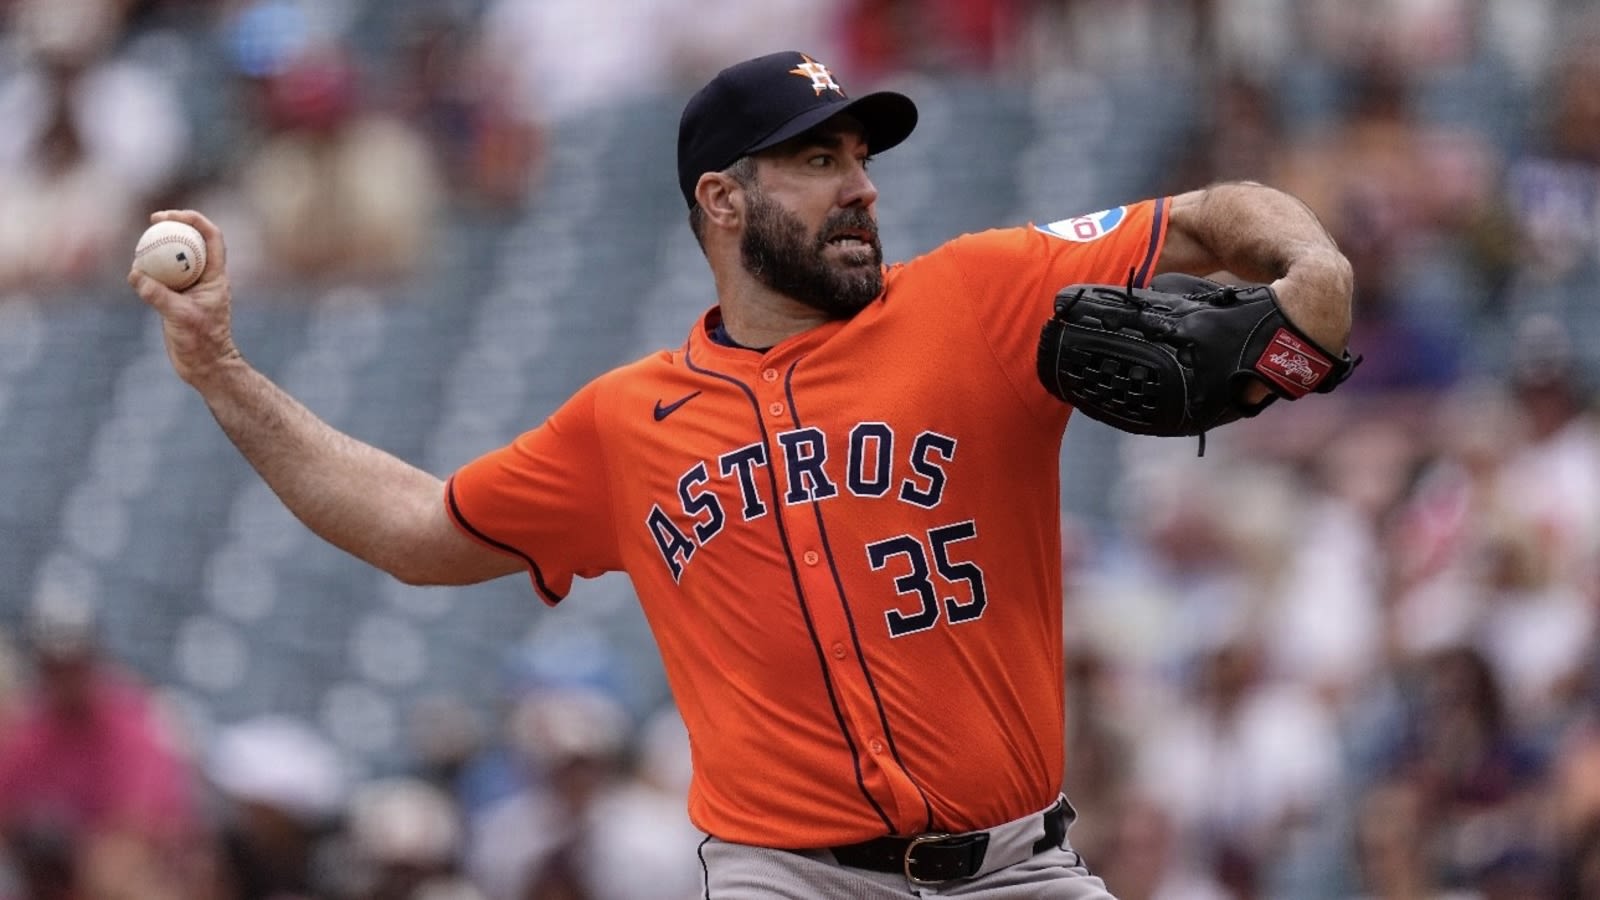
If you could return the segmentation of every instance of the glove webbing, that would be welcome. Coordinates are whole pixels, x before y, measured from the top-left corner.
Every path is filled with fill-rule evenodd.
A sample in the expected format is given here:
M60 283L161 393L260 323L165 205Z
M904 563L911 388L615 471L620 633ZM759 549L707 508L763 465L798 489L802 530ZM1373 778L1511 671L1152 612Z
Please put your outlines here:
M1153 304L1139 296L1135 291L1136 271L1130 266L1125 287L1124 299L1132 309L1128 317L1134 320L1136 329L1148 335L1171 336L1178 330L1172 320L1164 316L1152 315L1149 311ZM1197 433L1197 457L1204 457L1208 424ZM1083 298L1083 291L1073 293L1059 314L1065 315ZM1258 412L1275 398L1269 396L1252 412ZM1199 296L1207 298L1226 292L1224 288ZM1125 326L1121 320L1113 323L1119 329Z

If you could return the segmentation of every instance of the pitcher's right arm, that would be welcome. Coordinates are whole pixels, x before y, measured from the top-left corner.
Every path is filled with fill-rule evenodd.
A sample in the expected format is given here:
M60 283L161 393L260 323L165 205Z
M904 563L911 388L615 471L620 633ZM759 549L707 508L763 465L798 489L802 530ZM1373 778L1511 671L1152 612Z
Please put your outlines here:
M227 274L225 244L221 231L200 212L165 211L152 214L151 221L178 220L194 226L205 237L208 262L200 281L180 294L134 269L127 278L136 293L161 315L165 346L176 373L200 394L224 433L292 513L322 539L409 584L471 584L522 570L520 561L467 538L446 514L443 480L332 428L248 363L234 343L231 328L231 290Z

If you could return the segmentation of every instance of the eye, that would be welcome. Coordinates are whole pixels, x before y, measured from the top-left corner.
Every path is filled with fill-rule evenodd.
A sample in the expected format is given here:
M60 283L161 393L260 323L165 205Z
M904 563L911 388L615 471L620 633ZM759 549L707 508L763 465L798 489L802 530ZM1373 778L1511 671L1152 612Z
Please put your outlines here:
M808 158L807 165L814 168L825 168L833 165L834 161L833 156L827 153L818 153Z

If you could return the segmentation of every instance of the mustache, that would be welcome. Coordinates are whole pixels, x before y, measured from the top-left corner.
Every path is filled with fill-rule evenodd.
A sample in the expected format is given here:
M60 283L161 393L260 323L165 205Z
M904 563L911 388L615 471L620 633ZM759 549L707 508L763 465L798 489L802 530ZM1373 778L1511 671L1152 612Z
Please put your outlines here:
M845 230L860 231L868 235L871 243L875 246L879 244L879 236L877 224L866 210L858 207L843 210L829 217L824 223L818 234L817 243L824 246L831 236Z

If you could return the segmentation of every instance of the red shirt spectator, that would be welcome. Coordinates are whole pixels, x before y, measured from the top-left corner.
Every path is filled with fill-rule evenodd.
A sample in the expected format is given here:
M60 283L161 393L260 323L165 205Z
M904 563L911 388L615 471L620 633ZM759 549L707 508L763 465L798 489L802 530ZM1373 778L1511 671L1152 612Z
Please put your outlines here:
M28 896L70 896L71 886L93 878L102 865L100 849L114 845L139 852L139 871L158 877L146 865L160 868L162 860L176 862L187 838L197 835L198 820L185 761L142 687L95 656L87 643L62 647L41 646L37 659L38 684L35 693L0 739L0 832L26 883L43 878L47 884L30 883Z

